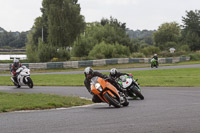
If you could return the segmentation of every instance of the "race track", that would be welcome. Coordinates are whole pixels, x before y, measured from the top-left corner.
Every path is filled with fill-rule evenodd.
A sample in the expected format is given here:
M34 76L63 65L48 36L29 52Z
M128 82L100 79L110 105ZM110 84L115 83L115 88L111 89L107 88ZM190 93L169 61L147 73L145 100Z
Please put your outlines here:
M117 109L113 107L109 107L106 103L95 104L87 106L67 108L35 111L24 111L5 113L0 113L0 133L200 133L200 87L142 87L142 93L146 99L142 100L129 100L130 103L128 107L121 108ZM0 86L0 91L5 92L13 93L17 92L22 93L47 93L68 96L77 96L91 99L91 96L84 87L48 87L36 86L32 89L25 87L18 89L12 86ZM200 63L196 65L170 66L160 67L157 69L173 69L177 68L200 67ZM135 68L131 69L120 69L120 71L131 71L150 70L154 70L156 69L144 68ZM47 73L50 74L61 74L84 73L81 71L77 71L75 72L67 72ZM99 70L102 72L109 72L109 70ZM0 76L6 76L5 74Z
M0 128L2 133L72 133L120 133L151 133L200 133L200 87L152 87L143 87L141 92L145 95L145 100L129 100L130 102L129 106L127 107L117 109L109 106L105 103L90 105L91 106L75 107L66 109L62 109L37 111L26 111L6 113L0 113ZM7 92L43 93L47 93L63 95L70 95L91 98L87 91L84 87L43 87L37 86L32 89L29 89L23 86L20 90L10 86L1 86L0 91Z

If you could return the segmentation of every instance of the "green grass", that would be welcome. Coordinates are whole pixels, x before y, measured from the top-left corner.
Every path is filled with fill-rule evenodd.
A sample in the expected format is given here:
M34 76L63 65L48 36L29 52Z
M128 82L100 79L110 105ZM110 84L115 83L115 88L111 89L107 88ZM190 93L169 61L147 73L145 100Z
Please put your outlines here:
M55 95L45 94L34 94L16 93L6 93L0 92L0 112L6 112L24 110L32 110L47 109L63 107L68 107L84 105L88 104L92 104L93 103L89 100L83 99L76 97L68 97Z
M83 105L93 103L90 101L86 100L75 97L66 97L54 95L44 94L35 94L13 93L0 93L0 112L6 112L18 110L30 110L45 109L63 107L67 107ZM142 71L127 71L127 73L132 73L134 78L138 78L141 86L150 86L161 87L159 86L168 87L200 87L200 68L181 68L179 69L158 69ZM84 74L71 74L67 75L32 75L31 78L33 79L34 85L49 86L83 86ZM0 85L13 85L10 79L10 76L0 76Z
M91 67L95 70L108 70L112 68L122 69L131 68L137 68L150 67L150 64L146 63L135 63L131 64L117 64L113 65L99 66ZM68 68L52 69L37 69L33 70L32 68L31 73L40 73L57 72L74 71L84 71L85 67L80 67L82 68ZM170 64L160 64L160 66L168 66L183 65L200 64L200 61L185 61L187 62L182 62ZM10 74L10 71L0 71L0 74ZM26 61L24 61L24 63L29 63ZM1 64L1 60L0 62Z
M126 69L124 68L132 68L145 67L149 66L149 64L139 63L136 63L132 64L123 64L109 65L101 66L97 66L91 67L95 70L109 69L114 68L120 69L122 68ZM84 71L85 67L80 67L82 68L66 68L50 69L33 69L32 68L31 73L44 73L55 72L59 72L74 71ZM10 74L10 71L0 71L0 74Z
M182 68L178 69L160 69L141 71L128 71L128 73L132 73L134 76L134 78L138 78L141 86L183 86L196 87L200 87L200 68ZM56 75L32 75L31 78L33 79L34 85L45 86L83 86L84 76L84 74L66 74L68 75L63 74L64 75L60 74ZM11 81L9 76L1 76L0 79L0 85L12 85Z
M153 86L162 87L160 86L169 87L200 87L200 68L181 68L179 69L168 69L158 70L160 69L149 71L137 71L133 72L133 75L135 75L135 78L141 79L137 82L141 83L141 86Z

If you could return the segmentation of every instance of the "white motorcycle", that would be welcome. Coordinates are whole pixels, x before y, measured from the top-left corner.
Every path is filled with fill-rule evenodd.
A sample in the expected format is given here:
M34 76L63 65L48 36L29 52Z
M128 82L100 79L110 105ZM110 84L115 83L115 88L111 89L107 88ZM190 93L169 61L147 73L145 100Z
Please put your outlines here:
M29 69L25 66L23 66L19 68L16 70L16 73L18 73L17 79L18 83L15 82L12 76L11 79L15 86L17 86L17 88L20 88L22 86L26 86L26 85L30 87L28 88L33 88L33 82L31 78L30 77L30 69Z
M125 76L120 76L118 80L118 82L125 90L126 88L126 93L125 91L126 95L127 95L133 98L133 99L137 99L138 96L141 100L144 100L144 97L141 93L141 89L138 83L137 82L137 78L135 81L132 76L123 75Z

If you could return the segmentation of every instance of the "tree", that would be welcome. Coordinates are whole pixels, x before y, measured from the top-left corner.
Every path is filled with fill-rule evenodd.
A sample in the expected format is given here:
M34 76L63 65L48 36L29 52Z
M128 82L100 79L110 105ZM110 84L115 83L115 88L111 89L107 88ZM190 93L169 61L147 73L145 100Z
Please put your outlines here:
M73 42L77 39L81 32L83 32L85 25L84 18L80 13L80 6L77 2L79 1L77 0L43 0L42 5L43 7L41 8L42 16L37 18L36 19L33 27L28 36L28 41L27 45L32 45L27 47L29 48L33 48L32 52L36 52L40 56L38 56L40 61L48 61L52 59L50 58L57 57L64 59L69 59L69 53L66 49L73 45ZM42 53L41 48L42 50L46 49L44 53ZM55 51L60 48L60 52ZM66 58L62 56L67 56ZM40 42L38 41L41 40ZM32 55L34 54L29 54Z
M125 23L122 23L118 21L118 20L111 17L111 19L110 20L102 18L101 22L99 22L87 23L86 28L84 32L76 41L72 49L73 53L73 56L80 57L88 56L88 52L89 54L92 49L94 52L93 47L96 47L96 45L101 43L104 42L103 44L107 45L109 45L109 47L111 47L110 45L113 45L112 48L115 44L119 44L121 46L126 46L126 48L130 50L126 50L128 54L133 48L132 44L130 39L126 33L126 30ZM105 57L106 58L115 57L111 55L108 56L108 55L103 56L101 52L101 55L99 55L99 59L101 56L101 58Z
M157 46L162 50L168 50L171 46L170 47L166 44L169 44L169 42L174 42L174 44L177 44L181 36L181 32L180 27L177 22L173 22L169 23L165 23L160 26L159 27L157 31L153 33L153 39L155 43L155 46ZM174 47L176 47L175 45Z
M39 38L43 38L42 42L43 41L45 43L47 43L47 38L48 34L47 29L47 23L43 17L37 17L35 20L35 22L30 32L31 35L32 33L32 41L33 45L38 45L39 41Z
M27 40L27 33L29 32L20 32L22 33L18 33L15 40L10 42L9 43L10 48L11 47L20 48L25 47L25 43Z
M85 24L84 22L84 18L81 14L80 16L80 6L81 5L77 4L78 0L43 0L43 4L42 2L43 7L42 10L45 15L43 16L47 16L48 32L48 44L55 46L62 47L67 47L72 46L72 45L74 41L84 29Z
M200 50L200 10L197 10L193 11L186 11L186 17L182 17L183 25L183 40L189 45L191 50L195 51L196 50Z
M84 57L88 56L89 53L92 49L95 43L95 40L91 37L86 37L83 35L81 35L74 44L73 47L72 52L73 56L78 57Z
M120 28L125 31L126 29L126 23L122 23L120 22L116 19L111 16L110 19L111 20L104 18L102 18L100 24L101 22L101 25L105 26L107 24L111 25L111 26Z

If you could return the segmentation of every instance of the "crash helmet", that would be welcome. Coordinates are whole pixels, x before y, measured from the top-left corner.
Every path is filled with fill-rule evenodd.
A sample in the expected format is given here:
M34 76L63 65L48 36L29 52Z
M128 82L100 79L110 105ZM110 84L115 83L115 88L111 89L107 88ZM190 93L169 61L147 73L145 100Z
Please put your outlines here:
M94 72L92 68L90 67L86 67L84 71L84 73L87 78L91 78L93 76L93 72Z
M16 67L19 67L20 63L18 59L14 59L13 61L13 65Z
M154 54L154 56L157 56L157 54Z
M112 68L110 71L110 75L113 77L117 77L116 76L118 72L116 68Z

